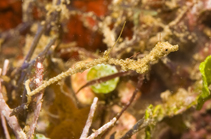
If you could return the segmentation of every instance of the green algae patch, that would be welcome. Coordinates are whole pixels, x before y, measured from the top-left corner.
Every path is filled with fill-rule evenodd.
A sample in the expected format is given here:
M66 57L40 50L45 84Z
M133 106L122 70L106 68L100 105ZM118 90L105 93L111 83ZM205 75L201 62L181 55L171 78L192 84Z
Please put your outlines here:
M202 75L203 81L203 85L202 92L198 98L198 102L197 109L201 109L202 105L203 107L204 102L210 98L210 92L209 87L211 83L211 56L208 56L205 60L205 61L200 64L199 69Z
M51 139L46 137L43 135L43 134L36 134L34 138L35 139Z
M87 79L88 81L100 78L101 77L107 76L118 72L116 68L113 66L105 64L99 64L91 68L87 74ZM112 91L116 88L117 82L118 84L119 79L117 76L116 78L109 80L105 82L99 83L91 86L91 89L96 93L104 93L104 94L108 93Z

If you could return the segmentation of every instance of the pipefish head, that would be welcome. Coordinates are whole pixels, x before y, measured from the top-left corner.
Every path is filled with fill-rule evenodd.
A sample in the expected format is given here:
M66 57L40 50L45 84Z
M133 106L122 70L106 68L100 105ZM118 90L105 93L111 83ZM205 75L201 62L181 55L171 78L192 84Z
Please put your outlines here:
M180 48L179 47L178 45L173 45L168 42L158 42L155 47L157 52L159 51L160 55L159 53L160 56L165 56L172 52L176 51Z

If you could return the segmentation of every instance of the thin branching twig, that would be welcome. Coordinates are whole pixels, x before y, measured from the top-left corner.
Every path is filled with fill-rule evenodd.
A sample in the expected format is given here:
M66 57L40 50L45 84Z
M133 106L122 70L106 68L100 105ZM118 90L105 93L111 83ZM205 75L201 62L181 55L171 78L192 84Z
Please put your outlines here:
M26 71L23 70L23 69L28 62L30 61L33 54L35 50L35 48L36 48L39 41L45 29L45 25L39 25L38 30L32 43L30 47L30 49L24 60L23 65L22 63L21 69L20 67L18 71L17 69L18 74L20 70L21 72L21 76L18 82L18 86L21 86L21 85L25 79L26 73L27 75ZM23 88L20 87L17 89L17 93L18 92ZM18 95L18 93L16 94Z
M92 85L103 82L105 82L114 78L127 75L131 72L127 71L120 71L120 72L112 74L107 76L101 77L97 79L92 80L88 82L77 90L76 93L76 94L80 92L80 90L81 90L86 87Z
M123 113L124 113L134 100L137 94L143 83L144 77L144 75L141 75L138 79L138 81L135 91L134 91L132 96L131 97L129 101L123 108L120 113L116 116L117 120L120 118ZM102 136L104 137L112 128L111 126ZM116 125L116 122L115 123Z
M7 126L5 118L1 113L1 118L2 126L4 130L5 137L6 139L10 139L10 137Z
M86 122L85 126L81 135L80 139L84 139L87 138L89 132L90 126L91 126L95 111L97 106L98 99L99 98L95 97L91 106L87 121Z
M114 124L117 120L115 116L114 118L107 123L105 124L93 133L88 137L85 139L95 139L97 137L109 128L114 125Z
M24 63L22 65L23 67L25 63L27 63L31 60L31 56L32 57L36 47L37 47L37 45L45 29L45 25L39 25L38 28L38 30L32 43L30 47L30 49L26 56L24 60Z
M128 110L127 109L131 104L134 100L136 96L139 91L139 90L141 87L143 83L144 77L145 76L141 75L138 80L138 81L135 91L134 91L132 96L129 101L123 108L121 112L116 116L117 120L119 119L124 112L124 111Z
M117 121L121 116L126 109L128 108L135 98L136 95L139 89L142 85L143 81L144 77L143 79L144 76L141 76L139 79L136 89L133 94L133 95L130 100L127 104L122 110L119 114L110 121L97 130L93 133L87 138L86 138L89 130L90 124L91 126L91 121L88 121L87 119L86 127L85 125L84 130L82 134L80 139L89 139L93 139L97 137L104 132L109 130L113 126L114 126ZM94 102L97 100L94 100L91 108L90 113L96 109L91 109L97 106L96 105ZM90 114L88 119L92 120L93 116L93 112L91 117ZM95 99L97 99L96 97Z
M23 70L24 69L28 67L35 64L35 62L39 59L40 61L44 61L45 57L46 57L47 53L51 47L55 42L56 41L56 37L51 40L50 41L46 46L44 50L34 59L30 62L25 64L23 68L23 69L21 67L19 70L22 69ZM27 99L26 94L27 90L24 90L22 96L22 104L19 106L13 109L13 111L12 111L10 116L20 114L18 113L23 113L25 109L26 110L28 108ZM29 82L28 81L28 86L29 86ZM29 89L29 87L28 87L25 88ZM26 81L25 84L27 83ZM25 86L27 86L26 84Z
M14 116L12 116L10 117L11 110L7 104L6 103L4 99L1 90L2 92L1 87L1 80L0 82L0 109L1 115L3 115L6 119L10 127L13 131L17 139L26 139L26 135L23 131L19 125L17 118ZM0 71L1 73L1 68Z
M143 118L137 122L133 127L133 128L128 131L125 135L124 134L122 138L121 136L121 139L130 139L132 135L133 135L139 131L147 126L148 125L143 125L144 121L144 118Z
M7 126L4 115L0 113L1 117L2 127L3 127L6 139L10 139L10 137ZM9 63L9 61L7 58L4 62L3 68L2 75L6 75ZM1 84L1 79L0 78L0 83ZM0 85L0 90L1 88L1 86L2 85ZM1 76L1 72L0 70L0 74Z
M4 62L3 68L2 75L6 75L8 68L9 64L9 60L7 58Z
M39 55L28 63L24 63L26 64L21 67L22 70L28 67L29 67L29 66L34 64L38 58L40 59L44 59L47 55L47 54L49 51L51 47L55 42L57 38L58 37L53 37L55 38L52 38L46 46L44 50L40 53L39 54Z
M42 105L43 91L42 91L33 99L36 99L36 107L33 114L29 114L27 119L33 119L28 121L30 121L29 126L30 128L27 134L28 139L31 139L33 136L35 128L36 128L37 122L39 115ZM38 87L42 84L43 80L44 65L42 64L43 60L41 61L39 61L36 63L35 72L36 73L35 78L33 81L34 82L36 87ZM30 98L31 99L29 96L28 99ZM27 101L32 101L30 100L29 100Z
M44 60L46 57L47 53L51 47L55 42L56 41L56 37L51 40L50 41L46 46L44 50L33 60L27 65L29 66L30 65L34 65L38 59L40 61L44 61ZM23 97L22 98L22 102L25 103L27 98L26 97L26 92L27 92L25 89L22 95Z

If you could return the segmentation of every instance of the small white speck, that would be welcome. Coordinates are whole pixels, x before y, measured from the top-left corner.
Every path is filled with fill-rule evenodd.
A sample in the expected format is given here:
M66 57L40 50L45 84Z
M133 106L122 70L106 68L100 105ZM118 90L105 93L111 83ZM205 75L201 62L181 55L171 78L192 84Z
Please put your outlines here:
M37 68L40 68L38 69L42 68L42 65L39 61L37 64Z
M36 78L35 81L37 84L41 82L40 79Z

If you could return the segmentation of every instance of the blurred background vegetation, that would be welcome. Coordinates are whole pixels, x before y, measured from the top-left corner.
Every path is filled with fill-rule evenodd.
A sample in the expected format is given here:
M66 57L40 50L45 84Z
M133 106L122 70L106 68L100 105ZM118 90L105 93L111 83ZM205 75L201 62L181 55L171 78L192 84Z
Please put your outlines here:
M211 54L211 0L205 0L84 0L9 0L5 1L0 0L0 67L4 70L6 66L5 74L1 74L1 92L4 99L15 115L21 128L28 135L32 124L31 121L38 106L38 95L33 96L33 100L27 109L23 109L27 99L26 91L24 84L27 79L35 80L39 73L43 82L73 67L76 62L83 61L88 62L103 56L104 51L112 47L116 41L121 31L124 21L126 24L120 39L110 53L110 57L124 60L128 58L136 60L140 59L147 55L158 42L167 41L174 45L179 45L179 50L151 64L148 72L144 74L139 74L134 71L124 72L120 66L115 66L117 73L113 76L109 76L108 79L120 78L115 89L106 94L93 91L92 85L107 81L101 75L96 81L91 83L87 78L88 70L68 77L46 88L42 93L40 100L42 104L42 109L38 115L35 132L39 139L38 133L52 139L62 139L79 138L85 125L93 98L98 96L99 100L89 133L90 134L109 121L119 113L124 111L119 120L114 126L97 138L113 138L118 139L122 137L140 120L144 120L143 126L138 133L134 134L131 138L176 139L211 139L211 111L209 71L211 67L207 66L206 72L201 71L203 75L203 80L199 68L200 63ZM1 124L0 129L0 138L6 138L5 125ZM45 71L41 73L36 67L36 62L41 62ZM13 130L7 124L10 137L15 138ZM33 90L38 87L35 82L31 82L29 86ZM203 97L203 86L206 82L206 93ZM142 78L142 86L138 86L138 79ZM135 94L134 100L129 99ZM5 60L9 60L8 66ZM125 106L129 106L125 112Z

